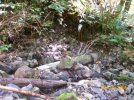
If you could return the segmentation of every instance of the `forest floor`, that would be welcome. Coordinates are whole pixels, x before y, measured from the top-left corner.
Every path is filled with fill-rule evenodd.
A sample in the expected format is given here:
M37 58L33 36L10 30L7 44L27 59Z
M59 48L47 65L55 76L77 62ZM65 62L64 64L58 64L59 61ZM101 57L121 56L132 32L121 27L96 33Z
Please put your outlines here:
M121 50L117 48L112 52L106 52L100 49L98 50L90 47L90 43L88 44L80 42L72 38L55 36L51 38L32 39L22 41L23 46L21 45L9 51L0 54L0 84L5 86L7 89L0 87L0 100L56 100L114 100L134 100L134 60L133 56L129 58L124 57L130 61L124 60L120 64L121 59L118 51ZM134 55L134 51L126 51L130 55ZM14 89L20 90L18 92L14 91ZM12 89L9 91L9 87ZM35 95L39 93L41 95ZM28 93L25 91L29 91Z

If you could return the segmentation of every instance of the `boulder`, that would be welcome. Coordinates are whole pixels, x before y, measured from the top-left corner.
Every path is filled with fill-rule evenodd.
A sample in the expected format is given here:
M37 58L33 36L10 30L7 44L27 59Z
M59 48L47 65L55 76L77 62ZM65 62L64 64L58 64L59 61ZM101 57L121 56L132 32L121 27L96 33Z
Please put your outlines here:
M18 68L15 73L14 76L16 78L33 78L34 76L34 70L33 69L28 67L29 66L23 66L19 68Z

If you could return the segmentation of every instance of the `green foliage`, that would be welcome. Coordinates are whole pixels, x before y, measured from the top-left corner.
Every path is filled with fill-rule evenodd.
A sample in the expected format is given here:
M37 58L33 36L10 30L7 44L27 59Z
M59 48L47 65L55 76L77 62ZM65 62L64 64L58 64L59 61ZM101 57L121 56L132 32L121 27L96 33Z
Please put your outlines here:
M56 100L78 100L77 96L73 93L62 93L61 95L56 98Z
M19 37L19 35L24 35L28 34L30 36L36 35L37 36L45 36L47 32L48 34L52 28L57 25L55 19L60 22L66 24L60 24L62 25L66 25L66 28L67 32L65 33L69 33L68 30L70 31L71 29L72 34L76 33L81 34L77 36L80 36L85 39L85 41L91 40L96 40L93 45L99 45L103 47L103 45L107 45L110 47L117 46L122 48L129 47L130 43L126 40L127 36L125 32L126 28L124 21L126 17L124 16L125 14L121 12L123 8L122 4L117 6L114 8L107 8L107 4L103 6L103 1L101 0L99 6L94 8L88 2L88 0L80 0L72 1L74 0L69 1L65 0L22 0L18 2L14 0L7 0L6 3L1 4L0 7L3 11L1 15L3 15L2 20L6 20L6 25L5 23L2 27L3 33L1 34L7 34L9 30L14 36ZM9 20L5 19L7 18L12 18ZM78 27L81 25L82 28ZM8 39L8 34L7 37Z
M128 81L132 79L127 75L120 75L114 78L120 81Z
M55 2L54 2L47 7L50 8L58 12L59 13L61 13L65 11L66 9L67 11L68 6L66 1L64 0L59 0Z
M12 47L12 45L10 44L8 45L4 45L0 46L0 52L6 51L10 50L8 49Z

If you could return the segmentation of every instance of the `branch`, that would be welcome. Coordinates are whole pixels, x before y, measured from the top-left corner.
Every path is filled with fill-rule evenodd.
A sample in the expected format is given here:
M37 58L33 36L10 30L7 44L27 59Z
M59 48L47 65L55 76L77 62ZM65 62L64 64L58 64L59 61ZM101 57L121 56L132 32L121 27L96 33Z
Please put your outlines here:
M37 87L42 88L47 88L45 89L53 88L57 88L62 87L67 85L67 82L65 81L59 80L61 81L56 80L58 81L54 80L47 80L35 79L21 78L0 78L0 83L1 85L5 85L10 83L15 84L19 86L25 86L31 83L32 84Z
M52 97L51 97L47 95L43 95L32 92L28 91L21 90L14 88L0 85L0 90L3 89L1 90L6 90L11 91L25 95L29 96L33 96L41 98L47 100L52 100Z

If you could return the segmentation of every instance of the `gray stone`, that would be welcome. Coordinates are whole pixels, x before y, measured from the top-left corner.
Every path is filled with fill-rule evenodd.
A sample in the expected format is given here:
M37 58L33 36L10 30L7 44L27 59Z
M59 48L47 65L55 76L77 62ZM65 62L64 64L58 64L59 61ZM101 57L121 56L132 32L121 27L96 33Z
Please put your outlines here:
M134 90L134 84L129 84L125 92L127 93L125 94L129 94L133 91L131 90Z
M13 61L15 62L11 62L12 68L12 70L16 70L21 67L24 66L29 66L29 62L25 61Z
M119 94L118 90L115 90L110 92L110 96L111 100L114 98L118 97L119 95Z
M94 64L93 69L95 71L99 73L101 73L101 66L98 64Z
M7 84L6 86L18 89L20 89L20 87L14 84L10 83L11 84Z
M120 89L118 90L121 95L125 94L125 93L124 89Z
M81 93L85 99L86 100L91 100L94 96L92 94L88 93ZM82 99L83 99L83 98L82 97Z
M14 97L11 95L7 95L3 97L2 100L14 100Z
M66 92L70 92L70 90L66 89L61 89L49 95L52 96L58 96L63 93Z
M94 60L92 56L93 55L81 55L79 56L73 57L72 59L77 62L84 65L87 64L89 64L93 62Z
M115 75L116 77L116 75L108 71L106 72L103 73L103 74L106 79L111 80Z
M29 67L33 68L37 66L38 66L38 61L35 59L31 59L33 60L28 60L29 64Z
M63 81L68 81L68 80L70 76L67 71L63 71L59 73L56 75L60 78L59 79L65 80Z
M7 77L9 75L7 73L1 70L0 71L0 77Z
M21 90L27 91L31 91L33 89L33 85L32 84L28 84L28 85L21 88Z
M39 76L41 79L52 80L59 80L59 78L57 74L55 74L52 72L48 70L42 70L39 72Z
M65 69L72 69L70 68L75 67L75 63L71 58L67 57L66 57L62 59L61 60L60 62L57 66L57 68L62 70Z
M127 100L134 100L134 95L128 95L128 96Z
M16 78L33 78L34 76L34 70L33 69L28 67L29 66L23 66L19 68L18 68L15 73L14 76Z
M90 78L93 74L91 70L89 68L88 70L85 69L81 70L82 79L83 78Z
M126 100L126 97L120 96L119 95L118 100Z
M134 73L133 73L128 70L123 70L122 73L124 75L128 75L130 77L134 78Z

